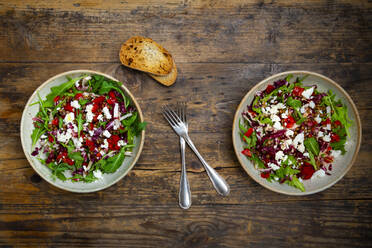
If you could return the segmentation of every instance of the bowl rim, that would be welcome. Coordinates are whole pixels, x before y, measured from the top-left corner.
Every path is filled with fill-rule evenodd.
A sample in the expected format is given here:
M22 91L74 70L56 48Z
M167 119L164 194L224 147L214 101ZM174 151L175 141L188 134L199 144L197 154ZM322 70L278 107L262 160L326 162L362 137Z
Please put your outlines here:
M360 149L362 132L360 116L355 104L352 99L349 95L341 86L331 79L325 76L318 73L308 71L300 70L293 70L291 71L287 71L275 74L266 78L255 85L247 92L239 104L236 110L233 121L232 132L232 138L234 150L240 164L249 176L255 181L262 186L272 191L283 194L288 195L297 196L301 196L313 194L323 191L329 188L335 184L344 177L346 173L350 170L355 161ZM270 183L270 185L266 185L259 181L255 177L244 165L244 163L240 157L240 151L237 146L234 136L236 132L236 125L235 125L239 118L238 113L241 108L244 107L243 105L251 94L257 92L258 88L267 82L275 78L290 74L308 74L314 76L319 77L331 84L339 90L344 96L351 105L356 117L357 135L356 149L351 161L344 171L332 182L316 190L311 191L307 192L287 192L283 190L278 189Z
M63 190L76 193L90 193L100 191L110 187L115 184L127 175L132 169L137 162L139 158L143 148L145 136L145 130L142 130L141 134L141 138L139 144L139 148L137 154L128 168L121 176L105 185L96 189L90 190L68 189L58 185L49 178L39 173L31 158L29 153L27 151L26 146L24 143L24 134L23 129L24 123L24 119L26 115L26 110L34 97L37 93L39 91L51 82L60 77L71 74L82 74L84 73L101 75L115 81L122 82L107 74L97 71L85 69L79 69L77 70L72 70L60 73L48 79L41 84L32 94L29 98L24 108L22 115L20 126L20 137L23 150L26 157L29 163L36 173L40 176L47 182L56 187ZM135 98L128 88L125 87L124 82L121 86L124 91L130 98L134 104L138 112L141 121L143 121L143 115L140 106Z

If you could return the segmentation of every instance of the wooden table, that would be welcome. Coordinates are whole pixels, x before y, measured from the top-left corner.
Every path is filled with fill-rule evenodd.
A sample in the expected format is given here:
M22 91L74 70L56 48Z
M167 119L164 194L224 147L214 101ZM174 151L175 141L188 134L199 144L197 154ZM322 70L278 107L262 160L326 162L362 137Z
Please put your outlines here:
M302 3L290 0L273 3L269 1L187 1L176 0L124 1L39 1L35 0L9 1L1 0L0 6L0 247L39 246L102 247L371 247L372 239L372 117L371 113L372 99L372 4L367 1L331 1L313 0ZM232 148L231 131L233 116L239 101L254 84L275 73L295 69L308 70L321 73L335 80L351 95L359 110L363 127L363 141L357 161L347 175L333 187L318 194L302 197L291 197L272 192L255 183L239 165ZM139 101L148 125L144 150L134 169L119 183L101 192L86 194L74 194L57 189L41 179L29 165L22 151L19 134L20 117L27 99L38 86L53 75L72 69L92 69L107 73L123 81ZM191 136L206 158L231 185L230 197L221 197L216 194L197 158L188 149L187 154L188 173L191 185L193 206L186 211L180 209L177 204L180 164L178 139L160 114L160 105L179 100L189 102ZM118 54L121 43L135 35L148 36L159 42L173 54L179 70L178 83L168 88L157 83L145 74L125 68L119 62Z

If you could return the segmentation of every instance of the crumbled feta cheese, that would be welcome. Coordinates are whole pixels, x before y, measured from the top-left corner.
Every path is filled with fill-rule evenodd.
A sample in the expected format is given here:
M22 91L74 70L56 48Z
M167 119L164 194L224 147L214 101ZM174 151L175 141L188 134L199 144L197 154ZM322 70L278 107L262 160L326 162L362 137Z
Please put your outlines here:
M277 153L276 151L275 158L277 161L281 161L284 157L284 155L283 151L278 151Z
M58 111L62 108L59 107L57 107L56 110Z
M283 142L283 147L285 147L281 149L285 150L283 149L288 149L291 144L292 146L292 142L293 143L291 139L288 139Z
M274 170L275 171L279 169L280 167L273 163L268 163L268 166Z
M44 134L43 134L39 137L42 139L46 139L48 137Z
M71 112L67 114L66 115L64 119L64 121L67 125L67 123L72 123L74 121L75 117L73 112Z
M113 129L116 130L119 128L120 128L121 124L121 122L117 119L115 119L113 125Z
M83 77L82 82L83 84L89 81L92 77L90 76L88 76L84 78Z
M108 148L108 143L107 139L104 139L104 144L101 145L101 148L106 149Z
M330 142L331 140L330 135L325 135L323 138L324 141L326 142Z
M118 143L119 148L121 146L125 146L126 144L123 140L119 140Z
M106 119L110 120L112 117L108 108L105 106L102 111L103 111L104 114Z
M319 123L323 120L319 117L319 115L313 119L318 123Z
M86 118L87 122L92 122L94 115L92 112L93 106L94 105L91 104L87 105L85 110L87 114L86 113Z
M307 152L303 154L305 157L309 157L309 153Z
M310 104L306 104L304 105L300 108L300 112L303 114L306 112L307 108L309 105Z
M114 106L113 116L114 118L118 118L119 116L119 106L116 102Z
M312 88L307 89L302 92L302 96L307 99L309 99L313 93L314 89L314 87L310 87Z
M67 143L70 139L72 137L71 132L61 132L63 133L58 132L57 135L57 140L61 143Z
M100 179L103 179L102 172L98 169L94 171L93 170L93 174L96 178Z
M303 179L299 177L298 180L301 182L303 182Z
M97 117L98 120L102 122L103 121L104 121L103 115L101 114L100 113Z
M72 140L76 148L79 149L82 145L82 144L79 140L79 139L73 137Z
M281 121L280 117L279 117L276 115L271 115L271 117L270 117L273 122L280 122Z
M297 146L297 150L303 153L305 151L305 147L304 144L300 144Z
M329 124L327 124L326 127L327 130L331 130L331 125Z
M121 121L127 118L132 116L132 113L128 113L126 114L121 117L120 116L120 121Z
M102 134L106 137L109 138L111 137L111 133L109 131L105 130L105 132L104 130Z
M281 116L283 119L288 118L288 115L286 113L282 113Z
M286 132L286 136L288 136L289 137L294 135L294 132L293 131L288 129Z
M312 100L311 102L310 100L309 107L313 109L314 107L315 109L315 104Z
M275 122L273 126L275 129L279 130L283 129L283 128L280 122Z
M331 156L333 156L335 158L341 155L341 151L339 150L332 150L331 152Z
M330 114L331 113L331 109L330 106L327 106L326 109L327 114Z
M81 106L80 105L78 101L76 100L75 100L71 102L71 106L76 109L80 109Z
M320 178L325 176L326 175L324 170L322 169L317 170L313 175L312 178L316 178L316 177Z
M324 137L324 133L321 131L318 132L318 137Z

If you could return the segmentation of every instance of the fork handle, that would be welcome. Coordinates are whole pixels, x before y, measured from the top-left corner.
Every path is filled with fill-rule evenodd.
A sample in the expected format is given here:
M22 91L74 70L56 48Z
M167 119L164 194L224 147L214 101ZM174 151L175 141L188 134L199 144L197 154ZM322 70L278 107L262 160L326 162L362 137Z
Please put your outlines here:
M229 186L226 182L203 158L191 140L188 135L183 136L183 137L187 143L196 155L203 165L213 185L216 190L220 195L226 196L228 195L230 191L230 187Z
M180 137L180 141L181 159L182 166L181 171L180 185L179 194L179 206L184 209L186 209L190 208L191 204L191 193L189 183L187 178L187 174L185 160L185 142L184 138Z

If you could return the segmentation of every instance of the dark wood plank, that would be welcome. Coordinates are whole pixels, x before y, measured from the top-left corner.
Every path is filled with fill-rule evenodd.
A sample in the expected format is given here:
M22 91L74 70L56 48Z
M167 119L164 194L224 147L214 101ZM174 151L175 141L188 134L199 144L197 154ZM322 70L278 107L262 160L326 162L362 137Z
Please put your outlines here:
M0 174L0 246L9 247L268 247L369 247L372 241L371 168L372 152L371 79L372 4L368 1L334 1L312 0L304 2L289 0L268 3L260 0L238 1L197 0L193 1L157 0L143 1L38 1L34 0L14 1L0 1ZM271 192L254 182L242 169L234 155L231 139L231 128L234 112L243 96L254 84L275 73L295 69L319 72L333 79L348 91L359 109L363 127L363 143L356 163L346 176L330 189L315 195L300 197L286 196ZM85 68L105 72L123 81L139 101L148 125L144 150L136 166L125 178L115 185L100 192L81 195L62 191L42 180L29 165L23 154L19 137L19 123L24 105L31 94L43 81L60 72ZM189 101L191 135L203 155L230 183L232 192L229 197L217 196L198 160L188 150L187 159L193 206L185 212L176 205L180 172L178 142L175 135L159 114L159 108L162 104L178 100ZM160 85L144 74L122 67L118 60L118 50L121 43L131 36L139 34L149 36L163 44L175 57L179 73L177 84L168 88Z
M136 6L132 3L102 5L97 8L94 3L86 8L75 7L72 2L52 4L38 4L34 1L24 1L14 4L3 1L3 9L0 13L0 61L87 62L118 62L118 52L121 44L133 35L142 35L151 37L162 44L173 54L177 62L221 62L270 63L363 62L372 62L368 52L372 39L372 4L363 4L356 1L348 3L323 1L316 1L303 4L288 1L283 4L265 4L261 1L250 1L246 4L236 1L231 4L213 4L217 1L198 2L195 7L187 1L172 1L166 4L143 3Z

